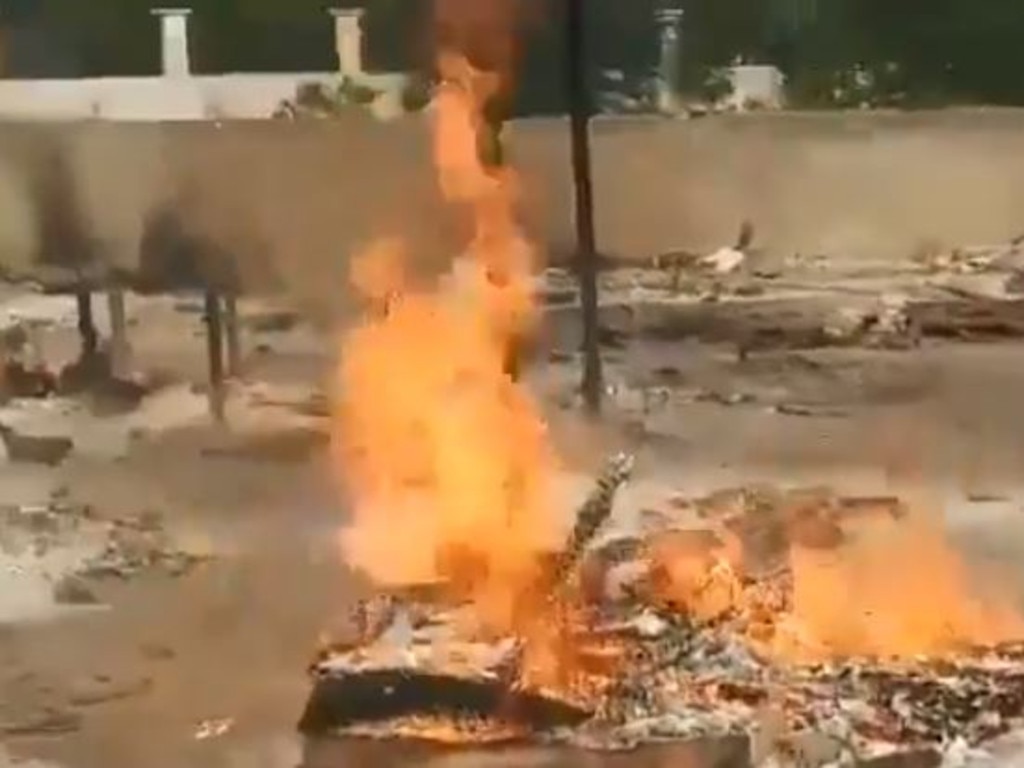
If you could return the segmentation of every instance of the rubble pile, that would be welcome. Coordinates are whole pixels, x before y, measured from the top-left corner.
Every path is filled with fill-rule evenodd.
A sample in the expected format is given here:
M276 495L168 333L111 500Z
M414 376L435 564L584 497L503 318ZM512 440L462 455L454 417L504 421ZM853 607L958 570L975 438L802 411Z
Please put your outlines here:
M1021 247L1024 242L1024 237L1018 236L1004 243L947 249L926 244L913 255L913 259L932 273L976 274L987 272L1017 273L1023 265L1021 259Z
M115 519L101 519L89 505L56 499L48 503L36 505L12 505L0 507L0 550L13 555L29 554L40 557L59 549L72 549L88 552L67 578L75 581L114 578L126 579L147 573L156 573L174 576L182 575L206 559L205 555L181 550L166 527L161 515L150 511Z
M93 578L112 577L126 579L146 573L157 573L172 576L181 576L206 560L205 556L180 549L175 543L159 514L152 512L144 512L131 517L118 519L109 523L101 550L85 562L78 574Z
M94 519L93 510L88 506L55 499L49 503L34 505L0 505L0 550L16 556L28 552L40 557L54 549L73 545L83 531Z
M802 764L786 751L804 734L828 739L833 748L826 763L855 765L883 756L974 748L1024 725L1024 643L957 647L951 652L927 656L857 657L835 653L784 655L778 648L812 642L792 619L793 576L790 557L793 550L827 552L844 547L864 525L899 525L908 512L896 498L844 498L823 487L785 491L770 487L730 489L701 499L672 499L665 510L644 513L638 533L600 535L616 490L628 475L632 463L621 457L613 461L580 515L563 551L551 556L545 584L552 608L540 621L558 629L561 674L556 681L531 676L529 638L490 636L473 623L473 606L438 601L442 587L391 594L378 630L351 643L326 646L311 667L315 688L300 726L306 733L473 742L526 738L604 750L621 750L657 742L740 736L769 741L768 751L784 764ZM777 734L764 737L772 720Z
M978 746L1021 726L1024 709L1024 662L1018 645L968 650L954 656L908 660L844 659L828 663L787 666L772 663L727 629L679 627L656 617L647 617L643 648L648 662L632 671L631 680L617 689L611 705L580 732L568 737L590 747L622 749L653 741L756 732L768 711L782 718L786 734L823 733L841 743L851 763L889 753L926 748L941 750L959 741Z

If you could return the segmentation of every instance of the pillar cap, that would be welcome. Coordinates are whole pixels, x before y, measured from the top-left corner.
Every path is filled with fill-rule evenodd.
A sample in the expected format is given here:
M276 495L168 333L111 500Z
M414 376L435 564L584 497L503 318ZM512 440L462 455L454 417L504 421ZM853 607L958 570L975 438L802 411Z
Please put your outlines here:
M684 10L679 8L663 8L655 11L655 20L662 23L677 23L684 17Z
M151 15L158 16L187 16L192 14L193 10L191 7L157 7L150 10Z
M361 18L365 13L365 9L361 8L335 7L327 8L327 12L333 17L338 18Z

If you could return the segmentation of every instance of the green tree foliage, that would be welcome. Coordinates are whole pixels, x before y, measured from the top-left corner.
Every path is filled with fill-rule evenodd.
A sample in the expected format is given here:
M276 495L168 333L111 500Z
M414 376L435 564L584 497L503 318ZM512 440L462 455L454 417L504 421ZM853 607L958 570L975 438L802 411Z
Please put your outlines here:
M194 3L192 49L197 68L205 72L258 71L314 71L332 68L334 61L331 23L322 0L203 0Z
M859 65L874 75L879 89L897 97L905 105L944 103L1024 104L1024 82L1017 75L1024 63L1024 5L1020 0L871 0L817 0L818 13L814 21L795 30L779 51L781 61L800 92L811 100L825 100L824 81L834 82L837 74Z
M15 0L15 11L12 21L45 31L47 42L76 63L77 74L85 76L151 74L159 71L160 63L158 27L150 14L149 5L139 0L107 0L88 2L77 0Z
M656 8L667 3L685 10L682 66L691 82L710 69L740 58L778 63L786 72L795 92L808 103L828 103L836 88L856 65L875 76L877 86L895 102L910 104L957 101L1024 105L1024 44L1024 0L586 0L593 67L619 68L635 74L652 70L657 50L653 17ZM200 72L329 70L334 64L333 35L327 5L365 5L369 65L381 69L424 69L430 66L434 27L429 0L193 0L193 55ZM3 25L33 28L26 40L47 40L56 57L75 62L76 75L148 74L159 70L158 23L150 15L151 0L3 0ZM557 108L561 104L563 37L561 25L563 0L474 0L479 3L516 2L520 7L520 81L525 100Z

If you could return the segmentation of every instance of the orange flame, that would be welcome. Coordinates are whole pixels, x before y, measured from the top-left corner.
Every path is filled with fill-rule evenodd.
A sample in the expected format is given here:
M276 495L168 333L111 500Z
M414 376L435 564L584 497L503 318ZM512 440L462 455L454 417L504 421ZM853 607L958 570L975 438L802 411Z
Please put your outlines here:
M440 55L438 65L443 80L433 100L434 159L441 191L456 213L469 214L473 232L452 278L431 288L411 284L406 268L412 255L405 244L392 240L375 244L353 262L352 284L380 310L345 336L338 376L336 456L353 501L353 521L341 536L346 559L379 582L395 584L443 579L471 595L486 626L501 631L512 629L517 601L535 578L537 552L554 544L561 528L549 504L549 485L556 465L543 422L528 393L503 371L507 346L528 327L531 316L531 272L535 255L515 220L516 179L508 169L492 170L483 165L477 145L486 126L482 108L501 86L500 73L480 72L462 55L449 50Z
M730 615L744 620L735 626L763 651L780 660L800 662L847 656L907 657L941 655L971 646L989 646L1024 637L1024 621L1007 594L981 590L937 520L919 510L898 521L890 518L860 521L835 548L812 548L789 542L789 578L781 582L769 579L754 583L743 578L740 540L728 539L717 549L693 550L684 539L665 538L651 554L657 577L652 584L655 598L684 611L698 621L705 622Z
M870 532L838 551L793 550L791 560L794 578L793 618L822 650L832 655L870 655L903 657L946 653L968 645L992 645L1024 636L1024 622L1005 596L981 593L937 522L918 514L883 531Z

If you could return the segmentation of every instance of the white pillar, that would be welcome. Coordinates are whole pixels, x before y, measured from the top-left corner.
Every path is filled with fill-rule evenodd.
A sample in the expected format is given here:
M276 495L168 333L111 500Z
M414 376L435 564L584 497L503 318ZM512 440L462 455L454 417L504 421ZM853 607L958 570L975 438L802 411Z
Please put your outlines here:
M339 72L343 75L354 77L363 73L363 32L362 27L363 9L355 8L334 8L329 10L334 19L335 45Z
M655 15L659 38L659 60L658 64L659 80L658 105L660 111L671 114L679 111L679 83L681 59L680 30L684 13L682 9L667 8L658 10Z
M191 75L191 68L189 50L188 18L192 12L190 8L179 7L153 8L151 13L159 18L161 23L162 69L164 76L175 77L185 77Z

